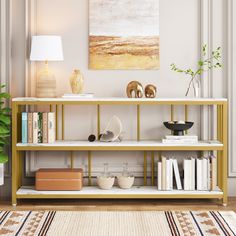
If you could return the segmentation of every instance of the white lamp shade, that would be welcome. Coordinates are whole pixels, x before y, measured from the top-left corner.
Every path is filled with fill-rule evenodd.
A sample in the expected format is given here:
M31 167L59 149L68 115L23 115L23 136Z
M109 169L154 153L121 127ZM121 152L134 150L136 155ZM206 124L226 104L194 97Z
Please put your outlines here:
M31 51L30 56L30 60L33 61L62 61L63 59L63 54L61 37L59 36L33 36L32 39Z

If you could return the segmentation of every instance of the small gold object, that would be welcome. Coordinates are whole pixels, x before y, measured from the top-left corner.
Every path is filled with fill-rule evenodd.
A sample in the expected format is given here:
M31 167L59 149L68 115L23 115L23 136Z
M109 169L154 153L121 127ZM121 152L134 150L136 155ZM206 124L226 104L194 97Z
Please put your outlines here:
M132 98L132 95L134 91L135 98L142 98L143 96L143 88L141 83L137 81L132 81L127 85L126 92L128 97L131 98Z
M156 96L156 87L154 85L150 84L148 84L145 88L145 97L148 98L155 98Z
M73 73L70 78L70 82L71 88L73 94L78 94L83 92L84 86L84 80L83 76L80 71L81 70L75 69Z

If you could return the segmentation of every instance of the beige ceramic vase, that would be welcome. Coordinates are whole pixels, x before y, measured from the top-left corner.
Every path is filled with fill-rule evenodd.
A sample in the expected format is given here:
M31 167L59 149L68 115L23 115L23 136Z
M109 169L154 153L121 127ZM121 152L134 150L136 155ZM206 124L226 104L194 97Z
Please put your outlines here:
M84 86L84 80L83 76L80 71L80 70L75 69L70 78L70 82L71 88L73 94L79 94L83 92Z

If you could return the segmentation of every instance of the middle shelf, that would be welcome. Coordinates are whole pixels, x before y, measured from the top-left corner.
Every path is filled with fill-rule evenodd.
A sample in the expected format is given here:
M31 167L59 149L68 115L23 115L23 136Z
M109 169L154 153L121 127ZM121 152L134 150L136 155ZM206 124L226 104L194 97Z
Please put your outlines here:
M205 141L200 141L195 144L165 144L160 141L152 140L147 140L145 141L132 141L110 142L101 142L97 141L93 142L83 141L57 141L53 143L39 143L35 144L29 143L17 143L17 150L22 151L54 151L58 150L69 151L110 151L114 150L127 151L169 151L173 150L180 151L189 151L187 150L198 151L223 150L223 145L221 142L213 140Z

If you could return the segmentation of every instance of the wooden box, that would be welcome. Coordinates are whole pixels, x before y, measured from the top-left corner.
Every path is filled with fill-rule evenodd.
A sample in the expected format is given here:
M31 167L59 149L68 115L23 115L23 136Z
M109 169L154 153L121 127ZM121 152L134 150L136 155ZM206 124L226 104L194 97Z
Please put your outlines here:
M36 178L35 182L36 190L81 190L83 185L83 170L81 169L39 169L36 173Z

